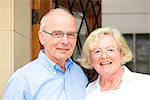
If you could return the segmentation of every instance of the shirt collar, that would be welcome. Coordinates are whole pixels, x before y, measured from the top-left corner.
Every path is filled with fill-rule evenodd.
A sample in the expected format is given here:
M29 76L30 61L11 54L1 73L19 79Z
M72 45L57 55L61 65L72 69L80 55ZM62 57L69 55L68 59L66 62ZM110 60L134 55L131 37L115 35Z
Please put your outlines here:
M58 70L61 71L60 67L50 60L44 53L44 49L43 49L41 50L40 51L38 57L38 59L42 64L45 68L51 72L53 72L55 75ZM67 61L65 65L66 66L66 70L69 70L69 72L73 64L73 62L71 58L70 58L68 59L67 60Z
M132 72L125 66L122 66L124 70L122 80L122 84L123 84L131 79L132 77L131 78L132 74L131 76ZM100 74L97 79L96 81L95 79L95 88L96 88L100 89L101 87L99 84Z
M123 66L124 71L122 79L123 83L124 82L132 80L132 72L125 66Z
M67 67L65 68L70 70L73 64L73 62L71 58L70 58L66 60L68 61L67 62L65 66Z
M101 87L99 84L100 75L98 75L98 79L97 79L95 84L97 84L95 86L100 89Z

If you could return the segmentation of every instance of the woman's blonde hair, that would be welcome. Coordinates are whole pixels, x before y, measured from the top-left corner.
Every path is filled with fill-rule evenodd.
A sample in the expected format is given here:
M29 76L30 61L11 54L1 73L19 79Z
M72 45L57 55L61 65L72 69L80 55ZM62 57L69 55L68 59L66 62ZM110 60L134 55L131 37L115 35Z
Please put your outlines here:
M91 65L91 61L90 52L95 48L98 43L99 39L99 37L105 35L105 34L112 35L117 42L120 49L120 51L123 55L124 56L123 59L123 64L127 63L127 62L131 61L132 57L132 53L128 45L125 40L125 39L121 33L119 32L120 31L114 28L107 27L105 28L99 28L93 31L87 38L83 45L82 49L81 62L80 62L83 67L85 68L92 69L93 67Z

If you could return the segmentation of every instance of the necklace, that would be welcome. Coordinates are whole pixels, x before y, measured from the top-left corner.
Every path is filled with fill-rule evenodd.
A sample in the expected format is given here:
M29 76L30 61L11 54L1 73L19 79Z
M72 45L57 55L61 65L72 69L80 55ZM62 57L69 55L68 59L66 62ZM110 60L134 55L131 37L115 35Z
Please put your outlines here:
M124 71L122 67L120 69L118 69L118 72L116 72L115 76L117 76L115 79L117 78L117 81L113 83L112 82L109 84L109 82L106 81L106 82L104 83L104 85L102 85L102 83L101 82L103 81L101 80L101 82L100 82L100 79L98 79L99 80L99 83L101 85L100 87L102 91L109 91L109 90L114 90L120 88L120 86L122 81L123 71ZM103 88L101 86L103 86ZM114 78L111 78L114 79ZM118 76L119 76L119 77ZM102 78L101 79L102 79ZM100 83L101 83L101 84ZM106 83L106 84L105 83ZM108 83L108 84L107 83ZM108 84L109 84L109 85ZM111 86L111 87L110 87Z
M122 81L122 79L119 79L112 87L110 90L112 90L117 89L120 85L120 84Z
M119 88L120 84L122 81L122 79L119 79L112 87L108 89L103 89L105 88L100 87L102 91L114 90L118 88Z

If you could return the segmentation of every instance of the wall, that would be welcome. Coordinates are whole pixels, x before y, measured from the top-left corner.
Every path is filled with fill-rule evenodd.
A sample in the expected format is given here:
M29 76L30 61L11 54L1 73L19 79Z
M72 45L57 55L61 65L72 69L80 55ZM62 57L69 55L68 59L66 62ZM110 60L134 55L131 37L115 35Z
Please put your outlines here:
M24 64L30 61L31 59L30 45L31 37L31 9L30 4L31 6L31 1L29 0L0 0L0 100L1 100L4 87L6 84L9 78L15 70Z
M102 26L112 26L118 28L124 33L137 33L135 32L142 33L146 33L150 32L150 0L102 0Z
M130 48L131 48L133 54L133 58L132 61L127 64L129 68L133 71L148 74L150 74L150 33L150 0L102 0L102 27L109 26L115 27L119 29L124 35L126 38ZM126 33L128 34L125 34Z

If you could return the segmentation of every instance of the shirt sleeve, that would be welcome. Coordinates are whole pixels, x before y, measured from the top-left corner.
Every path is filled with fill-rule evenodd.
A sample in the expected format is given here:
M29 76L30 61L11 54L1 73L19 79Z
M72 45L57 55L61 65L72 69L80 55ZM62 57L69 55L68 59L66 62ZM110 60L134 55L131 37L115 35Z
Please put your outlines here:
M3 100L33 100L29 97L31 97L30 94L27 82L24 77L18 76L20 77L14 77L9 80L8 83L5 88L3 96Z

